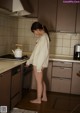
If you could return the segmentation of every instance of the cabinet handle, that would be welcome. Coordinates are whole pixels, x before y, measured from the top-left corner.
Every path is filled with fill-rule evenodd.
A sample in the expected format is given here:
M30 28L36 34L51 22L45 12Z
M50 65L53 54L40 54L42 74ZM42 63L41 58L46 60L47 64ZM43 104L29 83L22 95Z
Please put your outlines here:
M70 69L67 67L59 67L62 69Z

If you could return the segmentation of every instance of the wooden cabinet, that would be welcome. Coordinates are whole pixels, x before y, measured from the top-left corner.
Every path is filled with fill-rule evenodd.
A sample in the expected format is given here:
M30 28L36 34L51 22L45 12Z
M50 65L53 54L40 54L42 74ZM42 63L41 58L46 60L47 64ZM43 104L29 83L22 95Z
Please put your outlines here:
M35 18L38 17L38 0L29 0L29 2L32 12L31 14L26 16L27 17L31 17Z
M80 4L78 4L77 9L77 13L76 26L76 32L79 32L80 34Z
M58 61L53 61L52 77L51 91L58 92L66 93L70 93L71 81L71 77L72 67L72 63L66 62L58 62L60 61L56 62Z
M0 0L0 8L7 9L7 10L12 11L12 0Z
M52 80L52 84L51 91L55 92L66 93L70 93L70 89L71 81L70 79L59 78L55 78L53 79Z
M55 31L56 27L56 22L57 8L57 0L49 0L51 1L47 0L39 0L39 8L38 15L38 19L43 25L47 25L45 26L47 27L49 31Z
M23 66L23 81L22 85L23 83L22 87L23 91L29 91L31 88L32 75L33 70L33 66L31 65L27 67L26 68L26 63L24 63Z
M65 32L75 32L75 26L76 22L75 24L76 20L76 6L78 5L74 4L71 4L63 3L63 0L58 0L58 4L57 15L57 22L56 31Z
M10 109L10 93L11 79L11 71L7 71L1 74L0 75L0 106L7 106L7 111L11 110Z
M22 81L21 77L22 79L21 70L21 66L18 66L14 68L11 70L11 109L19 102L21 98L21 94L22 90L21 87Z
M44 69L44 74L43 76L46 83L47 89L47 91L57 92L64 93L75 94L80 95L80 63L76 63L65 61L49 61L49 64L47 69ZM36 81L34 75L32 77L32 87L30 88L35 89L36 89Z
M80 63L73 63L73 70L72 75L72 79L71 92L73 94L79 94L80 96Z

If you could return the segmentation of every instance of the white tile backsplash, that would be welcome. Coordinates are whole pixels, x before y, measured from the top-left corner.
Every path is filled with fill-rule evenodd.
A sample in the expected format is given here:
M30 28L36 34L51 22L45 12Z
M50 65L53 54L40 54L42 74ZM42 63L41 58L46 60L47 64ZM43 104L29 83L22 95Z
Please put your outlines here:
M62 55L68 55L66 56L70 55L70 48L66 47L63 47L62 50Z
M75 45L79 43L79 40L73 40L75 39L71 40L71 46L73 49L74 45Z
M65 47L70 48L70 40L66 39L63 39L63 41L62 46Z
M55 42L56 46L57 47L62 47L63 40L61 39L56 39L56 44Z
M13 17L7 16L9 15L0 14L0 55L9 54L7 53L11 52L12 48L15 47L15 42L16 44L18 37L17 39L18 34L17 36L18 30L18 21L16 17L15 18Z
M18 43L22 44L23 46L23 51L26 52L32 52L35 45L36 39L34 36L34 35L31 31L31 26L33 22L37 21L37 18L30 18L18 17L20 18L14 17L8 17L10 16L0 14L0 55L11 52L12 49L15 49L15 44ZM73 55L74 45L80 43L80 35L79 33L75 34L77 33L66 33L54 32L50 32L51 41L50 44L50 52L51 54L60 55L66 55L70 56ZM5 50L6 46L7 48L5 52Z

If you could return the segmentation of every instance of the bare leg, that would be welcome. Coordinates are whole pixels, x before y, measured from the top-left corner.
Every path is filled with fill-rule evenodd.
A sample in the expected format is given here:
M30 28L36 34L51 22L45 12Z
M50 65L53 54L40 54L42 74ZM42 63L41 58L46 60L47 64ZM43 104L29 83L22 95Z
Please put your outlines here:
M34 67L34 73L37 83L37 98L36 99L31 101L31 103L36 103L40 104L41 102L42 91L42 87L43 83L42 85L43 73L41 72L37 72L35 65Z
M44 81L43 82L43 92L42 97L42 101L47 101L46 89L46 85Z

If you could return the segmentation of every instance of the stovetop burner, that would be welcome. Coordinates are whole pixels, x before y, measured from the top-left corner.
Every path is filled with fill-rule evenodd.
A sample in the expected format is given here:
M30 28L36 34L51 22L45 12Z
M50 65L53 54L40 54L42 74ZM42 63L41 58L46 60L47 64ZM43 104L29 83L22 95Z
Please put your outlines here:
M5 54L7 55L0 56L0 58L4 58L13 59L23 60L24 59L28 59L30 58L26 55L23 55L22 58L15 58L13 54Z

